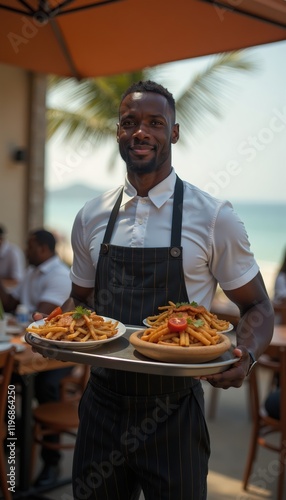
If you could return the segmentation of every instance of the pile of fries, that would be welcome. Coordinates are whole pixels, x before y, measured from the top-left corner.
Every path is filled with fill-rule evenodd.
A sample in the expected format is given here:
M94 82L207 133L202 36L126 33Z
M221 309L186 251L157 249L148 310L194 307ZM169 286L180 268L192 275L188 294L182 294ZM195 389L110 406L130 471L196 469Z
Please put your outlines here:
M208 311L204 306L197 305L196 303L186 304L175 304L169 301L169 305L157 308L162 311L159 315L146 317L147 322L151 327L146 329L140 340L171 346L175 346L190 347L216 345L220 340L220 333L228 329L230 325L228 321L218 319L217 316ZM171 331L168 325L169 319L175 317L180 318L184 317L187 322L186 330L177 332Z
M48 321L46 320L44 325L40 325L37 327L29 327L25 330L36 334L46 339L68 341L82 342L103 340L114 336L118 331L117 327L118 323L110 320L106 320L92 311L84 308L76 308L75 310L58 315Z

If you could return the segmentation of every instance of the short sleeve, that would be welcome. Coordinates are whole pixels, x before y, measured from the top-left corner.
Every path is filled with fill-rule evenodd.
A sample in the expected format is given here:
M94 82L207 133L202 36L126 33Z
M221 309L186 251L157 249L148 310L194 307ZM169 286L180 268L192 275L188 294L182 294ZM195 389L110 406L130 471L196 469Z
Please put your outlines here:
M259 271L259 267L255 260L244 224L234 211L232 206L229 202L225 202L220 208L218 213L213 222L213 231L211 259L210 267L213 274L222 289L227 290L236 289L248 283L256 276Z
M86 288L93 288L95 280L95 269L91 257L87 240L87 235L82 220L84 208L82 208L78 213L75 219L72 230L71 241L73 252L73 261L70 273L70 275L72 282L79 286Z

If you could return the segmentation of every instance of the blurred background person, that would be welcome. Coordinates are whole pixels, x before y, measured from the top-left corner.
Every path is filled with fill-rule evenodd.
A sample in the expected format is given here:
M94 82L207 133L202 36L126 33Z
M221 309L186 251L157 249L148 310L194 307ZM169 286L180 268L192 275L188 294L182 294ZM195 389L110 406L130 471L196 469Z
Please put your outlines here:
M275 281L274 290L274 304L277 305L284 305L286 308L286 249L285 249L283 261L279 270Z
M283 260L280 268L277 274L274 286L274 295L273 302L276 318L276 323L281 324L286 324L286 248L285 250Z
M25 257L24 253L21 248L7 240L7 231L4 225L0 224L0 278L4 287L8 290L11 290L14 286L19 284L22 280L24 275L26 265L25 261Z
M56 253L56 241L53 234L43 229L40 229L29 233L27 241L26 256L29 265L21 282L15 289L8 293L0 282L0 296L5 312L15 312L17 305L22 304L26 306L32 319L32 315L35 311L39 311L46 315L50 314L54 309L65 301L71 290L71 283L69 275L69 267L63 263ZM72 367L39 372L35 378L35 395L39 403L60 400L60 380L71 372ZM43 467L35 483L36 487L47 486L54 484L60 473L59 463L61 458L58 450L42 448L41 455L43 462ZM49 436L52 442L58 442L58 436Z
M29 233L27 241L26 254L28 265L21 283L17 286L9 293L5 291L2 281L0 283L0 297L6 312L15 312L18 304L24 304L27 308L32 319L32 315L36 310L48 315L55 307L60 306L67 293L70 293L71 283L69 276L69 269L67 265L63 263L56 253L56 241L53 234L43 229L40 229Z

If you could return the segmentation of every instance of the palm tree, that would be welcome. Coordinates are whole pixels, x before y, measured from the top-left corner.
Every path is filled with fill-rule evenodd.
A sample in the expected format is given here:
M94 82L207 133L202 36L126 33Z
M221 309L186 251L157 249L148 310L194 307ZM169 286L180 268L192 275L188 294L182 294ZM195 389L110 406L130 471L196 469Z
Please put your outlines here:
M48 139L60 133L64 140L82 141L87 140L97 147L115 136L115 124L118 118L118 109L122 94L130 84L136 81L150 79L157 81L166 86L163 76L162 66L126 74L83 80L79 82L71 78L51 77L49 84L49 93L47 109L48 127ZM181 143L185 143L198 130L204 130L210 118L220 118L224 109L232 94L235 85L230 86L237 74L255 69L256 65L245 56L243 51L236 51L215 56L210 64L194 77L189 77L186 81L185 89L176 99L177 118L181 128ZM111 165L118 148L114 145L114 150L111 151L110 164ZM55 107L48 104L57 96L58 103Z

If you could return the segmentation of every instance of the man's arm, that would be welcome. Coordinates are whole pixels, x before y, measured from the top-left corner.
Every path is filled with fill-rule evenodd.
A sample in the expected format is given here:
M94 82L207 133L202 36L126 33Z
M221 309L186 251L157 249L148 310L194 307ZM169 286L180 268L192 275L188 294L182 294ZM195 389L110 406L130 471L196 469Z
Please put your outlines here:
M63 311L69 311L73 310L76 306L81 305L88 308L93 308L93 298L94 288L86 288L76 285L73 282L71 293L69 298L65 302L62 306Z
M72 288L70 296L62 305L61 307L64 312L72 311L78 305L82 305L88 308L93 308L93 296L94 288L84 288L74 284L72 284ZM44 316L49 314L54 308L58 306L56 303L53 308L47 307L51 310L47 310L46 306L50 306L50 304L44 303L40 303L37 310L33 315L33 320L41 320Z
M274 314L271 302L268 296L261 274L259 272L256 277L247 284L235 290L225 291L226 296L240 308L241 317L236 330L237 346L234 350L234 355L241 359L231 368L225 372L215 375L207 377L202 377L217 387L227 388L232 386L237 387L241 386L249 368L250 362L249 350L253 353L256 359L263 353L271 341L273 332L274 320Z

